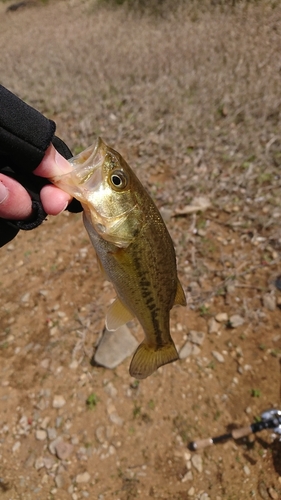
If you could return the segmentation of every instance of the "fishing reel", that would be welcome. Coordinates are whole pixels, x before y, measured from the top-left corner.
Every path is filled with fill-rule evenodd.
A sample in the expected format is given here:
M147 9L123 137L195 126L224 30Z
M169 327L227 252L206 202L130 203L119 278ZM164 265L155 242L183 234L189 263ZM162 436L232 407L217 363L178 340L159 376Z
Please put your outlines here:
M265 423L264 424L268 423L272 423L272 428L271 425L267 427L262 427L264 428L268 428L272 429L274 433L279 434L281 435L281 410L274 409L270 409L265 411L261 414L261 421Z

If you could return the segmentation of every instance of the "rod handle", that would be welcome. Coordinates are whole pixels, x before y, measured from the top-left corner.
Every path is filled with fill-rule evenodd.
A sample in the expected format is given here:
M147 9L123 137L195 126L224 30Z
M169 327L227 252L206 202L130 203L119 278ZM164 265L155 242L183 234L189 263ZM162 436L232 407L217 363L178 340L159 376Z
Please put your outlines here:
M252 433L253 431L251 426L246 426L246 427L235 429L231 432L233 439L235 439L236 440L246 436Z
M204 439L200 439L192 442L188 446L190 450L195 451L199 450L212 445L213 443L213 442L212 438L208 438Z

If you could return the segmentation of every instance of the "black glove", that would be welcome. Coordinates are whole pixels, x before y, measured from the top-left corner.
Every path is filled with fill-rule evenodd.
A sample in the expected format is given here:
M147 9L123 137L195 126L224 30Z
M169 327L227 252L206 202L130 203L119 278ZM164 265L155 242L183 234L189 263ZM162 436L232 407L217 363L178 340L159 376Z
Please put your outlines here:
M19 221L0 219L0 247L15 237L20 229L28 230L33 229L42 223L46 215L40 200L40 192L43 186L50 183L47 179L37 176L32 173L41 162L47 149L52 142L57 151L67 159L72 158L72 153L63 141L54 135L56 126L54 122L48 119L36 110L25 103L9 91L0 85L0 172L12 177L22 184L31 196L33 213L27 221ZM72 212L82 211L81 203L74 199L66 209Z

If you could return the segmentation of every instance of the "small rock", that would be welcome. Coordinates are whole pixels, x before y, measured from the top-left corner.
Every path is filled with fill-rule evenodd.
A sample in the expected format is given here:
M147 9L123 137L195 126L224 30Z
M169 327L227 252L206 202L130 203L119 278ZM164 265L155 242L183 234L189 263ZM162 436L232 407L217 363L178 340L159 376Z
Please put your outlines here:
M210 499L209 495L205 492L201 494L199 498L199 500L210 500Z
M21 301L21 302L25 303L29 301L30 297L30 293L28 292L26 292L23 296L22 294Z
M55 478L55 483L57 488L61 488L63 487L65 482L63 476L60 474L58 474Z
M47 432L44 430L38 429L40 430L36 430L35 435L36 439L40 441L44 441L45 440L47 436Z
M58 443L62 441L62 437L60 436L58 436L55 440L51 441L51 442L48 447L49 450L51 454L56 455L56 447Z
M228 320L228 314L223 312L222 313L218 313L215 317L216 321L220 323L227 322Z
M46 429L50 420L50 417L46 416L48 417L45 417L40 425L41 429Z
M194 282L190 282L188 286L188 291L190 291L192 297L196 297L200 295L201 291L200 285L195 281Z
M107 426L106 429L106 439L109 441L113 438L114 434L114 427L112 426Z
M90 475L86 470L85 472L77 475L75 481L76 479L76 483L86 483L90 481Z
M249 476L250 474L250 470L248 466L246 464L243 468L243 470L245 474L245 475Z
M275 295L271 294L272 293L267 293L262 297L263 305L266 309L270 311L274 311L276 308L276 299Z
M208 333L210 334L217 333L219 330L220 326L216 320L213 317L208 320Z
M31 452L31 453L28 457L24 463L25 467L33 467L35 462L35 456L33 452Z
M74 370L75 368L76 370L79 365L77 361L77 360L74 359L71 363L70 362L69 368Z
M188 340L194 344L201 345L202 345L205 337L205 333L201 332L196 332L198 331L191 330L189 334L188 335Z
M239 315L232 315L229 319L229 323L232 328L236 328L244 324L244 318L243 318Z
M76 455L77 455L78 460L85 461L87 461L87 454L86 456L87 451L85 447L80 447L78 450Z
M97 426L96 433L96 437L100 444L104 443L106 441L105 436L105 427L101 426L99 426L98 428Z
M61 395L55 395L52 404L53 408L59 409L63 407L64 406L66 402L65 398Z
M191 459L191 462L194 468L200 473L202 473L203 469L203 464L201 455L195 454L194 454Z
M49 476L48 474L44 474L41 481L42 486L43 484L47 484L49 480Z
M96 363L107 368L112 369L119 365L121 363L129 356L131 356L138 346L138 342L136 340L130 332L129 328L125 324L113 332L105 329L102 337L95 354L94 359Z
M117 413L118 412L114 412L110 414L109 417L112 423L113 423L121 427L122 426L124 421L123 420Z
M56 444L55 448L57 457L62 460L66 460L71 454L73 450L73 445L72 445L69 443L65 442L62 440L61 440Z
M179 215L183 215L197 212L197 210L201 212L207 210L210 206L211 208L211 203L209 199L205 196L199 196L194 198L190 205L188 205L181 209L177 209L175 210L175 214Z
M187 491L188 496L194 496L195 490L196 489L192 486L188 491L188 493Z
M43 457L38 457L35 461L35 462L34 466L37 471L44 467L45 467L45 465Z
M14 453L18 451L20 449L21 445L20 441L16 441L12 448L12 452Z
M117 424L115 425L122 426L123 424L123 420L118 414L114 405L110 402L108 405L107 410L109 417L112 423Z
M105 387L104 389L107 394L111 397L113 398L116 397L117 393L117 390L111 382L109 382Z
M53 458L51 457L45 457L44 460L44 465L47 470L49 470L54 466L55 462Z
M40 364L41 367L45 369L48 369L50 362L50 360L46 358L47 359L42 360Z
M272 498L274 500L278 500L279 498L279 496L275 489L274 489L271 487L268 488L268 493L271 499Z
M235 293L236 293L236 288L235 283L231 282L226 285L226 290L227 294L232 295Z
M224 363L225 360L224 359L223 355L216 351L212 351L212 354L215 359L220 363Z
M75 436L72 436L71 440L71 444L76 445L80 444L79 443L79 439L78 436L74 435Z
M262 499L264 500L268 500L269 497L266 486L263 480L258 483L258 492Z
M58 428L62 425L63 421L63 418L60 416L56 418L56 428Z
M116 450L114 446L112 445L110 445L108 451L109 455L114 455L116 452Z
M46 408L46 403L44 399L42 399L36 404L36 408L37 408L42 411Z
M56 439L57 435L57 432L55 428L47 428L47 432L48 438L49 440L53 440Z
M180 359L184 359L190 356L192 353L193 346L192 346L191 342L187 341L180 350L179 353L179 357Z
M57 326L52 326L54 327L51 327L49 331L50 335L50 336L54 336L58 334L57 333L59 332L59 330Z
M197 356L199 355L201 351L199 347L200 346L194 345L192 347L192 355L196 357Z
M182 483L183 481L183 483L188 481L192 481L193 480L193 476L192 471L187 471L181 480Z
M165 207L161 207L160 210L161 215L165 223L169 222L170 220L173 215L173 211L170 209Z

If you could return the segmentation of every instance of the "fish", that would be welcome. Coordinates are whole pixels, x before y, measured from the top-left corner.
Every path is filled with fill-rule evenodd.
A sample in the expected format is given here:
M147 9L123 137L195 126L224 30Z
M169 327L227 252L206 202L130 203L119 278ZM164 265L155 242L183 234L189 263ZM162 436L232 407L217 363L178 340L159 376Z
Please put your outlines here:
M99 137L96 143L68 161L73 168L70 173L51 178L51 182L81 202L83 209L83 221L97 255L98 264L106 279L112 283L117 296L107 312L105 322L107 330L114 331L134 318L138 320L146 336L134 353L129 370L130 375L137 379L145 379L161 366L179 359L178 353L170 333L170 311L175 304L186 306L185 294L177 274L175 249L170 235L157 207L133 170L118 152L104 143Z

